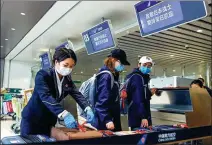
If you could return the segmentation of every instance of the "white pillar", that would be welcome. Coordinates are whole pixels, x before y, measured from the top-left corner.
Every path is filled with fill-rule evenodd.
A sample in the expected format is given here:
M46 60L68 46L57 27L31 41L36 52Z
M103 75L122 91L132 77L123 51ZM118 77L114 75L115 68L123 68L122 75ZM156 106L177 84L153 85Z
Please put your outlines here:
M211 85L211 80L212 82L211 73L211 66L208 62L207 64L206 73L206 84L210 89Z
M9 60L5 59L4 70L3 83L3 87L8 88L9 87L9 83L10 71L11 60Z
M182 73L182 77L185 77L185 67L184 65L181 69Z
M167 76L166 72L167 74L167 68L164 68L163 71L164 78L165 77Z

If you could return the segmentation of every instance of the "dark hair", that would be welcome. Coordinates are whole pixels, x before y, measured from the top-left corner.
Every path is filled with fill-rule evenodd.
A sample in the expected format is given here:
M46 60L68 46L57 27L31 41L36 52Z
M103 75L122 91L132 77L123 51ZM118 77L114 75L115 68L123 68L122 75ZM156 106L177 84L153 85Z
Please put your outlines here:
M199 85L202 89L203 85L203 82L198 79L197 80L193 80L190 85L191 86L193 84Z
M59 48L61 49L56 50L53 57L53 62L54 64L56 60L59 62L63 61L68 58L72 58L75 62L75 66L77 62L77 58L76 55L72 49L63 48Z
M198 80L202 81L204 83L206 81L202 78L198 78Z

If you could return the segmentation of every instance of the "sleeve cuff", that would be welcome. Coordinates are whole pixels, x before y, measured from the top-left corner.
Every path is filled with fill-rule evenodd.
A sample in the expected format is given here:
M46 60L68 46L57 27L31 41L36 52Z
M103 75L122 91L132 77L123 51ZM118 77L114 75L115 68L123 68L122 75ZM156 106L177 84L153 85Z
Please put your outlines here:
M108 120L104 122L106 123L105 124L112 122L113 124L113 121L112 120Z
M87 106L84 110L84 112L87 112L88 110L92 110L90 106Z
M64 118L69 112L66 110L63 111L63 112L58 115L59 120L60 119L64 119Z

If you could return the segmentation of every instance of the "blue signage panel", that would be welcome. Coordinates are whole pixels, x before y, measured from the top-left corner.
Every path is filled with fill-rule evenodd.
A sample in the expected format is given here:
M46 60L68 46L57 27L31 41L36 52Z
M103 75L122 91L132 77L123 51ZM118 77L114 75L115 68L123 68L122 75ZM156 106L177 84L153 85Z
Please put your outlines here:
M66 42L65 42L54 49L57 50L61 48L65 48L70 49L70 46L68 45L70 45L68 41Z
M51 62L50 57L48 52L45 53L41 55L40 54L41 62L42 69L46 69L51 67Z
M136 13L140 28L141 35L144 37L170 28L173 27L193 21L204 17L207 16L207 11L206 6L204 1L144 1L146 2L141 2L135 5L135 7Z
M111 31L110 22L108 21L104 21L104 22L82 33L83 40L85 44L86 49L88 54L93 54L107 49L115 47L115 42L113 38L112 32Z

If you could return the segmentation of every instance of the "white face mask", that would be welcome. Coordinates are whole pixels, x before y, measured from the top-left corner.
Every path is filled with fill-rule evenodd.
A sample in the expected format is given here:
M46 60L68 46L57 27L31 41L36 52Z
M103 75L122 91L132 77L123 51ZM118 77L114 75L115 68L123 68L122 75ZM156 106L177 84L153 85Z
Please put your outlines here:
M65 67L61 66L60 66L58 70L56 67L56 71L63 76L65 76L69 75L72 71L72 69L70 68Z

